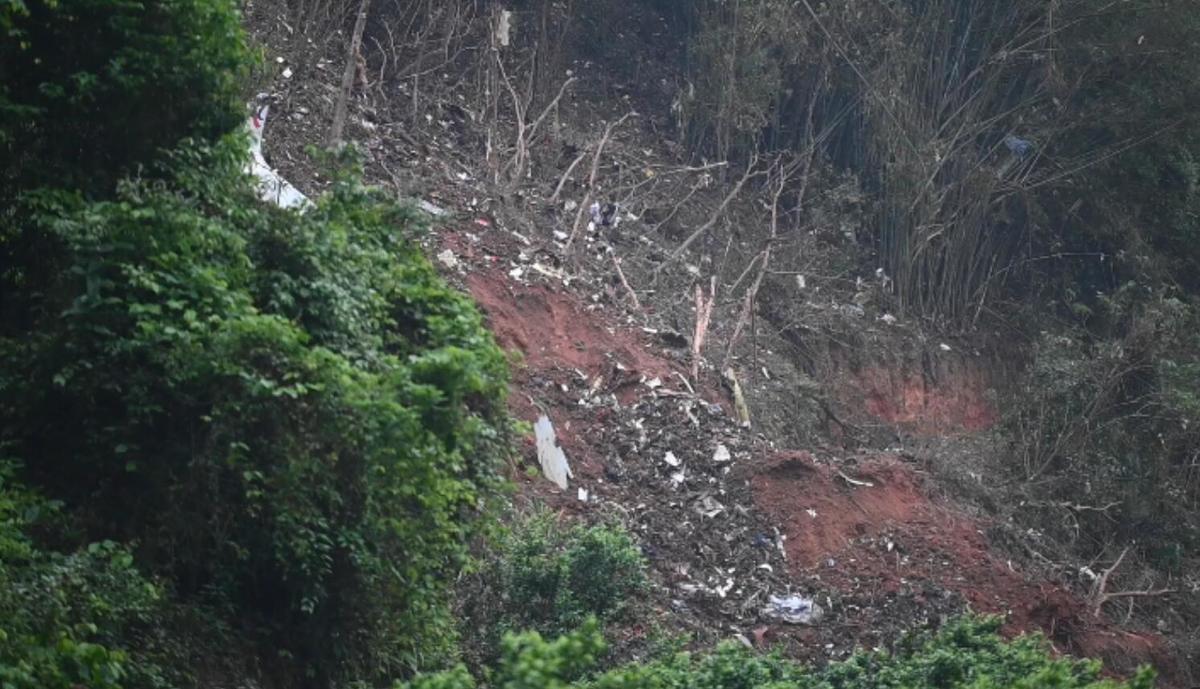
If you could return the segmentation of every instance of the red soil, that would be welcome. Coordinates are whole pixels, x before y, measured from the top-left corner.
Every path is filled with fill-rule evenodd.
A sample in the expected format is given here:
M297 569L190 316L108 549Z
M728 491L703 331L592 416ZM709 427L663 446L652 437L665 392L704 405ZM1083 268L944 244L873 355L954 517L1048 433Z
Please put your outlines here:
M835 468L817 463L809 453L788 452L775 455L761 466L752 480L756 506L777 523L786 536L785 547L794 574L818 575L824 584L845 594L883 595L904 589L920 591L950 590L961 595L976 612L1006 615L1008 633L1043 631L1060 651L1101 658L1117 670L1131 670L1138 662L1155 664L1170 674L1163 638L1155 634L1140 635L1117 630L1092 617L1084 601L1059 585L1025 576L1016 564L998 557L991 548L980 521L948 506L938 504L925 495L920 478L909 465L885 455L861 464L843 478ZM869 486L854 486L845 479L869 482Z
M880 456L847 471L849 478L873 485L855 486L802 451L775 454L751 473L755 506L786 534L786 548L793 575L816 575L831 590L861 597L893 593L903 588L931 596L944 589L961 595L976 611L1006 614L1009 632L1041 630L1063 651L1101 658L1120 671L1130 671L1136 662L1152 662L1171 675L1162 637L1118 631L1093 618L1083 600L1057 584L1030 578L992 550L979 520L928 498L921 477L908 465L890 456ZM672 388L681 366L658 354L642 332L615 325L603 310L586 308L570 290L537 283L527 284L511 280L501 263L466 245L452 234L446 242L471 263L466 285L481 307L501 346L522 353L523 361L515 370L510 405L516 417L532 422L544 407L549 413L577 476L602 476L606 450L594 443L609 411L577 404L587 386L616 395L624 406L649 391L642 382L656 377ZM986 377L976 369L955 365L938 372L936 383L924 374L867 367L851 373L852 384L842 389L844 402L879 419L922 434L985 430L997 417L986 395ZM558 495L538 481L528 486L553 504L569 510L580 509L573 495Z
M985 394L989 384L979 368L963 368L937 381L932 381L921 372L872 367L857 371L856 380L866 412L884 422L908 428L914 432L926 435L964 431L973 432L987 429L996 422L996 412Z
M583 309L573 295L555 290L544 284L517 284L497 272L473 273L467 279L468 288L488 317L492 330L502 347L522 352L525 366L534 371L577 369L590 378L609 373L618 363L625 368L626 387L637 384L643 375L647 380L657 377L667 383L671 377L672 365L648 351L648 345L633 333L623 329L608 327L600 315Z
M645 333L610 324L611 317L601 309L587 309L573 292L547 284L518 282L509 277L498 261L493 264L486 260L474 263L466 279L467 289L479 305L498 343L506 350L520 353L520 360L513 368L513 388L510 394L510 410L516 418L533 423L545 409L555 427L556 433L576 475L596 477L603 473L604 450L588 442L590 429L602 427L610 411L604 407L584 408L577 403L588 388L615 395L621 404L628 404L651 389L643 384L656 378L669 387L680 387L673 372L683 370L663 356L656 355ZM467 259L478 258L461 237L451 235L445 243ZM528 455L533 456L532 439L528 439ZM574 505L574 495L563 504Z

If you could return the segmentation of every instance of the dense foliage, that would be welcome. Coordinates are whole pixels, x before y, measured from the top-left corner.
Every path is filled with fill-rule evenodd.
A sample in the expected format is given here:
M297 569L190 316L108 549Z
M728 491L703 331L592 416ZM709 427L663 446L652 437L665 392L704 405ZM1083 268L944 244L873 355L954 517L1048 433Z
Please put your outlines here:
M327 675L347 666L382 672L421 665L451 651L441 576L448 576L461 552L461 519L494 480L493 463L502 451L504 362L469 301L444 285L410 240L413 215L377 197L348 175L315 211L299 217L257 204L240 171L240 159L220 149L181 151L162 171L166 184L127 181L113 201L87 203L60 193L30 196L23 236L53 249L58 265L44 288L56 299L28 299L25 330L3 340L3 442L40 486L81 510L92 533L136 541L146 566L170 576L183 595L216 595L279 634L279 644Z
M411 211L364 187L344 160L332 191L305 215L260 204L245 172L244 138L227 133L243 116L233 97L247 54L233 3L214 0L106 3L75 1L6 4L0 56L4 207L0 215L0 449L21 468L14 475L63 505L62 555L13 508L4 560L4 665L15 686L152 686L160 676L119 649L138 646L132 628L159 620L153 602L164 595L222 612L249 646L268 646L267 670L282 683L325 687L436 666L457 652L446 587L465 556L466 528L485 504L507 445L505 361L469 300L444 284L412 240L421 223ZM161 578L165 588L147 583L139 571Z
M811 689L946 689L996 687L1018 687L1025 689L1148 689L1153 686L1153 673L1145 669L1125 683L1101 679L1098 663L1053 658L1045 640L1036 636L1024 636L1010 643L1000 639L998 619L965 619L948 624L933 635L910 637L893 652L862 653L820 670L810 670L775 655L761 655L730 641L705 656L682 653L663 659L597 674L590 673L605 644L594 623L549 643L536 633L507 636L492 685L518 689ZM475 689L475 680L462 668L398 685L397 689Z
M238 95L248 57L233 0L10 0L0 3L0 201L10 200L11 193L44 185L68 186L93 193L109 194L117 178L186 137L210 138L231 130L243 117Z
M57 514L57 506L12 483L12 466L0 464L0 686L15 689L72 689L81 685L97 689L116 689L122 686L166 687L161 669L140 655L129 655L134 643L146 648L143 634L161 613L162 589L138 573L130 550L110 541L96 542L68 553L39 548L31 537L32 530L51 528Z
M645 559L628 532L618 526L601 524L592 526L565 524L546 511L516 519L514 524L497 535L473 577L462 606L465 648L473 665L479 668L497 659L504 635L532 629L546 636L556 636L576 629L590 618L602 623L618 619L648 587Z

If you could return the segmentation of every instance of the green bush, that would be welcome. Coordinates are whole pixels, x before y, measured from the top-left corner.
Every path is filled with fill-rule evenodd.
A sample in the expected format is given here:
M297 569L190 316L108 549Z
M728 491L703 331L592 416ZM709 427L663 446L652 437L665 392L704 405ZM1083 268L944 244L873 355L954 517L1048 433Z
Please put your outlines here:
M506 637L504 655L493 669L491 686L525 689L802 689L979 689L990 687L1017 687L1021 689L1151 689L1154 685L1154 672L1145 668L1125 683L1102 679L1098 662L1054 658L1046 641L1040 636L1024 636L1009 642L999 637L999 618L954 620L935 634L912 636L892 652L861 653L820 670L808 669L774 654L762 655L731 642L702 655L682 653L663 659L594 674L595 662L603 646L594 624L551 643L534 634ZM419 678L410 683L396 685L400 689L473 689L475 682L461 667L453 671Z
M243 174L236 138L212 150L186 148L156 175L167 182L126 182L113 201L87 202L67 193L30 194L22 214L36 219L20 228L22 245L51 247L59 262L37 295L6 284L29 310L8 322L9 336L0 339L0 442L30 466L24 475L77 511L93 534L138 541L148 567L170 577L181 596L220 599L243 623L263 629L318 685L352 676L369 677L436 664L455 652L445 588L464 556L465 530L495 482L507 444L506 363L471 302L442 281L411 240L418 216L359 184L356 174L341 175L330 195L304 216L260 204Z
M161 615L162 593L159 587L144 578L134 566L130 551L111 542L97 542L71 553L59 553L38 548L29 532L55 517L56 506L12 484L12 467L0 464L0 686L10 689L74 689L82 685L94 689L168 687L165 672L150 660L128 650L138 634L156 624Z
M74 188L109 195L120 175L155 157L160 149L174 147L183 137L213 138L234 128L244 117L238 94L248 57L235 0L10 0L0 5L0 200L11 199L11 193L45 185Z
M503 634L531 629L546 635L562 634L578 627L591 617L603 622L617 619L634 598L647 588L644 559L638 547L621 527L605 525L564 525L547 511L519 519L514 526L502 533L476 578L477 584L466 604L469 644L475 651L476 660L488 662L494 659Z

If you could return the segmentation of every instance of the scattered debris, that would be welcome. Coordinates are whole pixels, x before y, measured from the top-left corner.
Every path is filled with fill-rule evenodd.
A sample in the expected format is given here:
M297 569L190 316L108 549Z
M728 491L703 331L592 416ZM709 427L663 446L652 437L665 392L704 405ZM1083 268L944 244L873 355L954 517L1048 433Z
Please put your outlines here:
M850 485L860 487L874 487L874 483L867 481L853 479L840 470L836 470L836 475Z
M452 250L446 249L437 254L438 261L448 268L453 270L459 267L460 263Z
M501 10L499 14L496 27L495 34L496 43L502 47L509 47L511 40L511 36L514 28L513 23L513 13L509 10Z
M436 218L440 218L449 215L449 211L426 200L420 198L416 204L419 209Z
M813 599L797 595L783 596L770 595L769 603L762 611L764 615L792 624L805 625L814 625L824 617L824 611Z
M1024 158L1032 151L1033 147L1032 142L1015 136L1010 134L1004 137L1004 144L1012 154L1019 158Z
M710 495L705 495L695 504L695 511L702 516L709 518L713 518L725 511L725 507Z

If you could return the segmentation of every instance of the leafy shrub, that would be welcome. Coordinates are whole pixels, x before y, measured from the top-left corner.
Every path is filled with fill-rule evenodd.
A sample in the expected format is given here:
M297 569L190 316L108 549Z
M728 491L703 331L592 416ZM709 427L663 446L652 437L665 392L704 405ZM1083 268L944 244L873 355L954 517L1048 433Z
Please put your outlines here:
M626 608L631 599L646 589L645 558L624 529L607 525L563 525L549 512L539 512L521 519L501 537L477 577L478 583L466 605L472 637L470 646L480 650L475 654L485 662L493 659L504 633L533 629L545 635L561 634L576 628L591 617L603 622L617 618Z
M110 194L118 177L187 137L212 138L231 130L244 118L237 94L248 57L234 0L20 0L0 3L0 160L0 200L17 191L48 185Z
M502 653L490 676L489 686L504 687L508 689L564 689L578 685L574 683L595 666L598 658L606 647L597 622L591 617L576 631L547 642L537 631L506 635L502 643ZM464 667L458 666L452 670L418 677L411 682L395 683L395 689L475 689L476 681Z
M976 689L983 687L1019 687L1023 689L1151 689L1155 683L1152 670L1143 669L1127 682L1103 680L1098 662L1053 658L1047 642L1040 636L1024 636L1008 643L999 636L999 618L968 619L951 622L935 634L910 637L894 652L861 653L820 670L810 670L774 654L760 655L730 641L703 655L683 653L641 665L631 665L588 677L603 644L593 625L549 644L536 634L506 637L504 655L494 668L492 686L535 689L809 689ZM419 678L410 683L396 685L400 689L473 689L475 682L463 668Z
M64 192L29 195L25 214L37 220L19 228L24 245L50 246L61 261L38 295L9 284L28 311L9 321L10 336L0 339L1 442L30 463L27 476L80 512L90 530L105 537L137 540L150 568L169 576L183 596L219 597L242 621L265 629L316 685L421 667L453 654L455 641L444 589L464 556L465 530L498 477L496 468L507 448L506 363L471 302L442 281L411 240L418 218L345 174L318 207L302 216L259 204L242 172L239 140L210 149L185 149L158 173L169 182L127 182L113 201L86 202Z
M70 554L41 550L30 537L31 530L55 514L56 506L12 485L10 466L0 464L0 685L8 689L73 689L81 685L96 689L167 687L164 671L152 662L126 650L139 632L155 624L160 614L162 591L138 573L129 550L111 542L97 542Z

